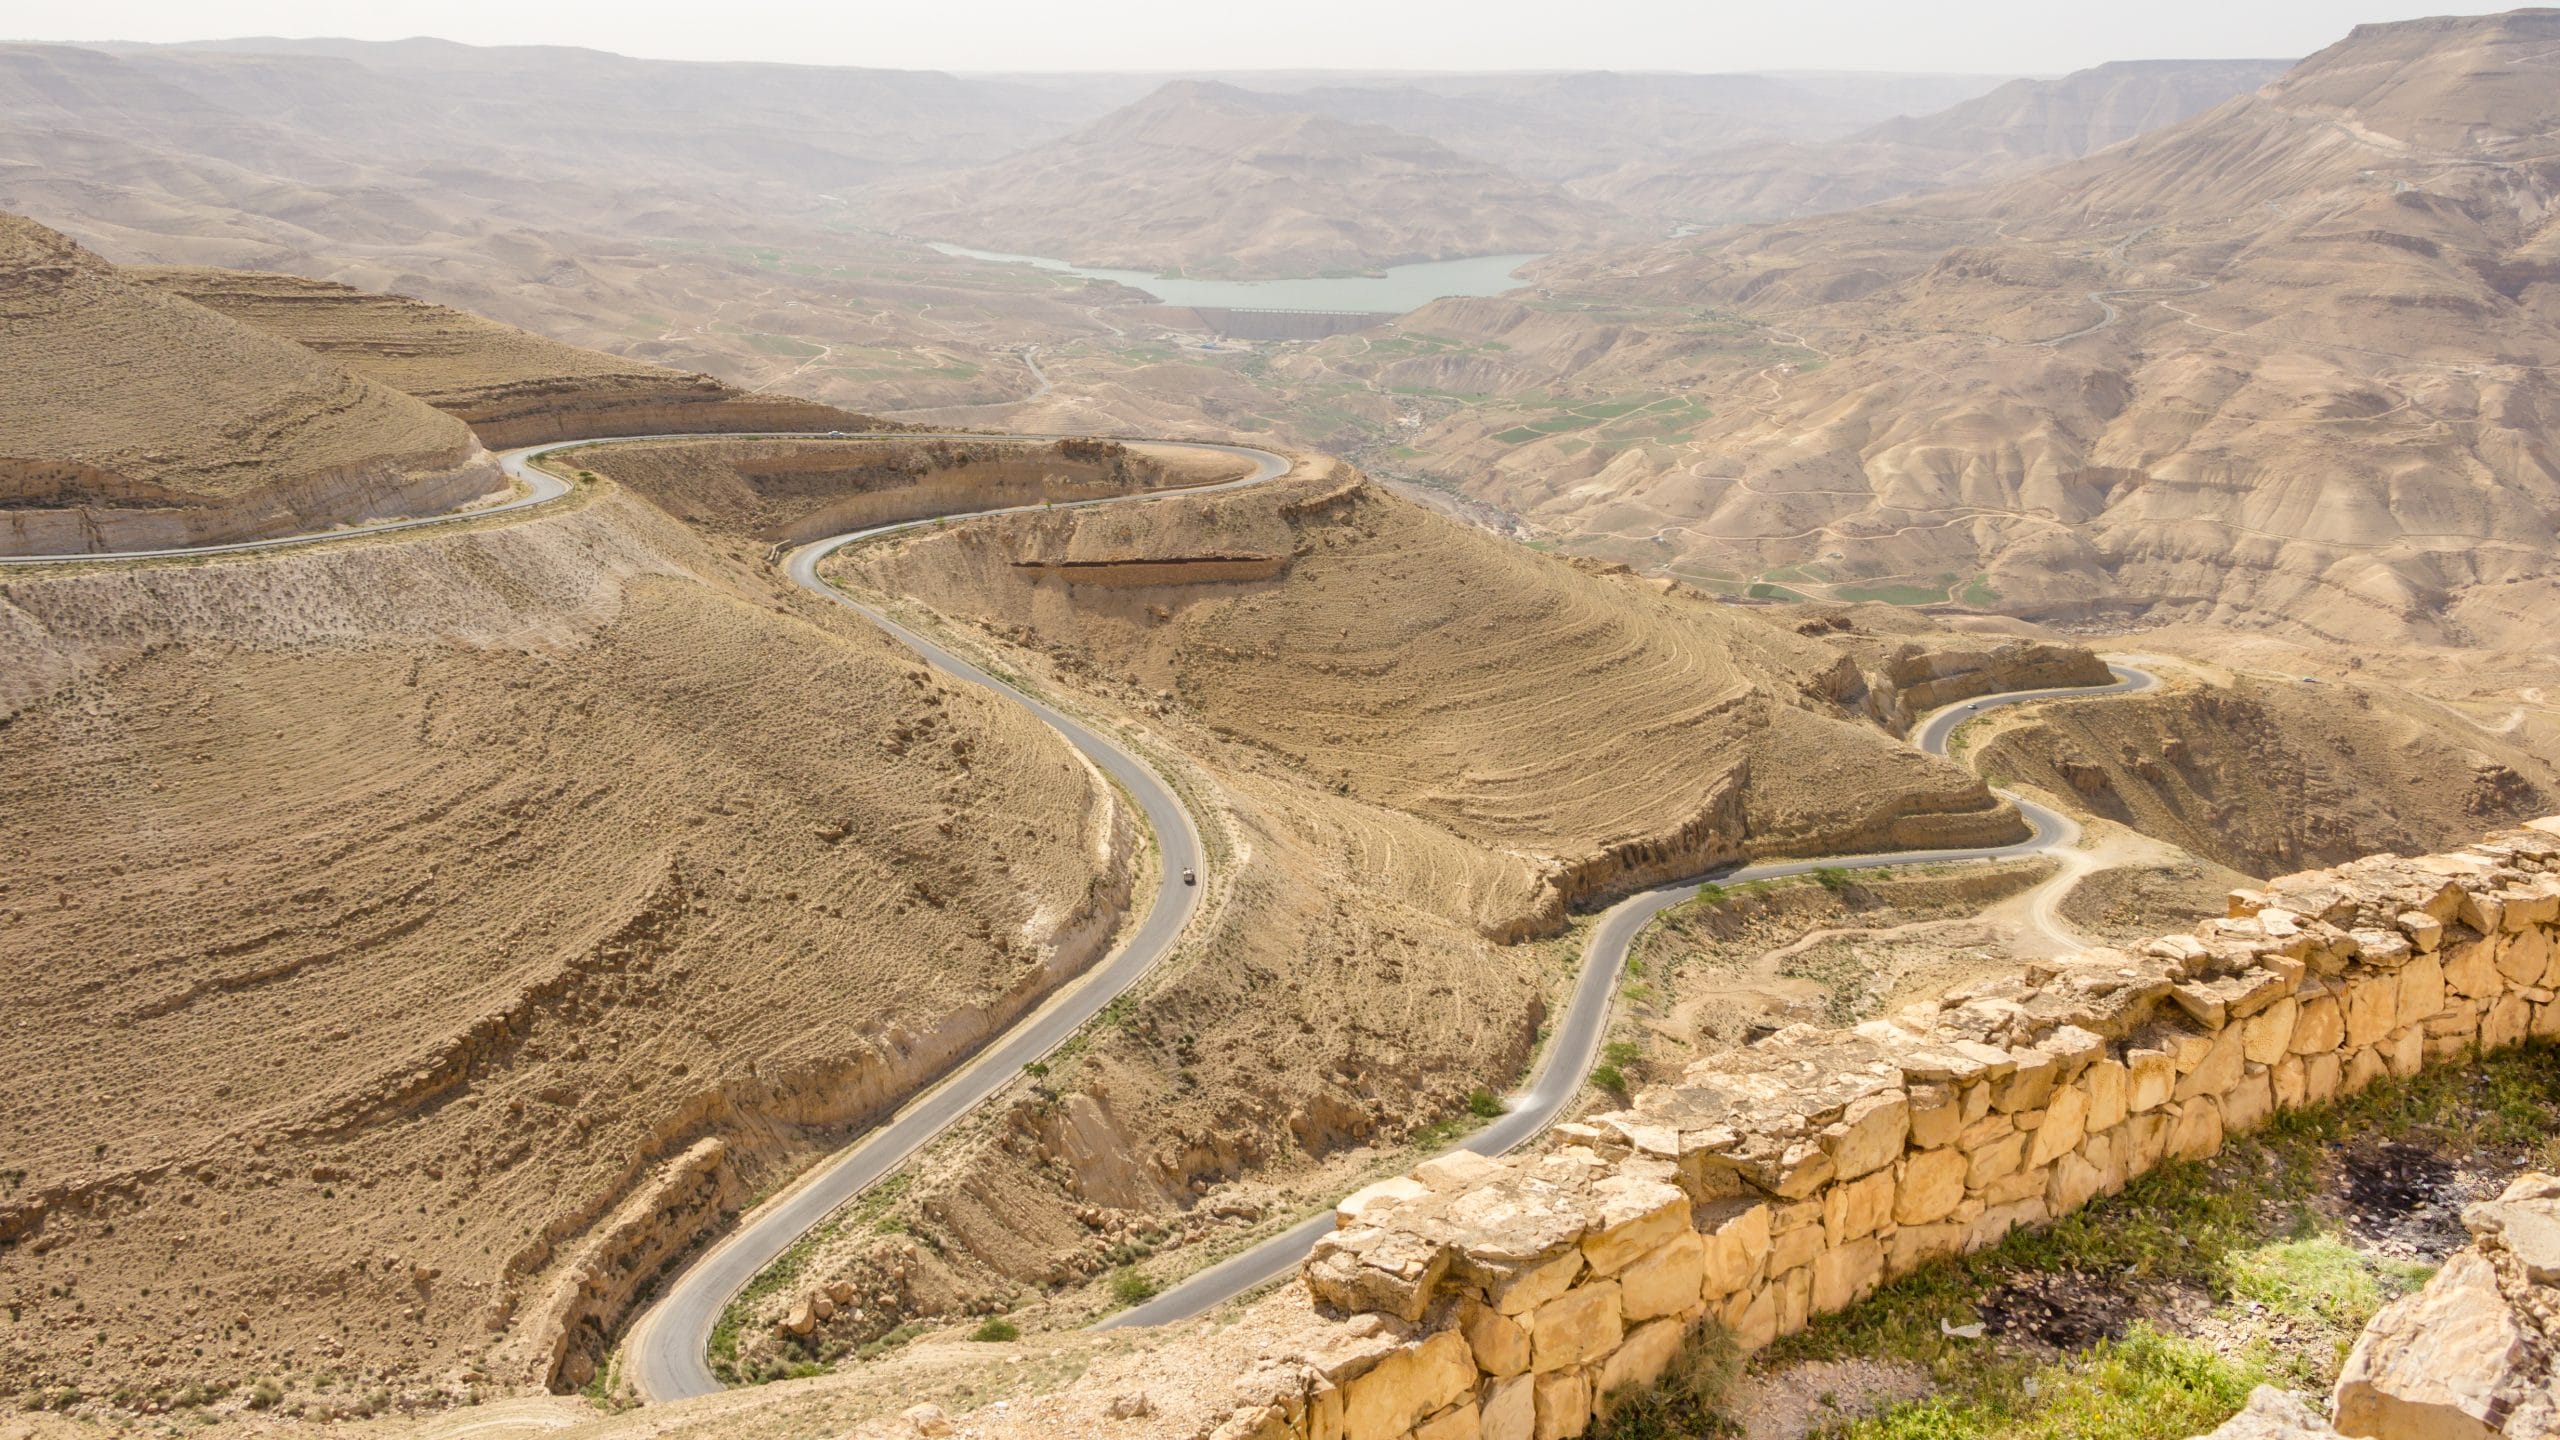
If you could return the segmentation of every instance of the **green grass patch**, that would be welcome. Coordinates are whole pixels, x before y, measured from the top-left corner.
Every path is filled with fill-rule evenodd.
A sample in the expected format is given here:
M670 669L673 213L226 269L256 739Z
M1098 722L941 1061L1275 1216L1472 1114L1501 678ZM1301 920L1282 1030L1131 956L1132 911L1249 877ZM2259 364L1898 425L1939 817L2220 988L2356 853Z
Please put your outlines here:
M1853 602L1878 602L1896 605L1919 605L1944 603L1950 598L1944 586L1933 588L1907 584L1893 583L1870 586L1841 585L1834 590L1835 598Z
M1001 1316L994 1316L983 1321L970 1336L973 1341L988 1343L1002 1343L1020 1339L1020 1329L1015 1323Z
M1773 1368L1808 1360L1865 1357L1917 1364L1940 1386L1938 1395L1848 1427L1851 1440L2061 1440L2065 1437L2186 1437L2208 1430L2232 1413L2261 1378L2315 1390L2329 1384L2347 1343L2381 1304L2422 1282L2425 1269L2356 1250L2318 1203L2334 1186L2337 1152L2392 1139L2449 1154L2509 1157L2545 1169L2560 1161L2560 1047L2541 1041L2502 1054L2447 1063L2324 1106L2279 1114L2253 1135L2234 1137L2213 1163L2171 1162L2040 1230L2015 1232L1987 1251L1930 1264L1762 1352L1756 1363ZM2191 1340L2132 1327L2120 1342L2043 1364L1985 1341L1949 1337L1943 1327L1971 1324L1983 1299L2016 1276L2028 1272L2070 1277L2103 1293L2174 1283L2229 1305L2256 1301L2307 1329L2288 1351L2216 1355Z
M1516 426L1495 434L1492 438L1498 442L1510 445L1526 444L1544 437L1544 432L1530 426Z
M1781 586L1764 582L1755 582L1748 586L1745 592L1748 598L1803 603L1809 598L1801 593Z
M1977 575L1962 590L1958 598L1966 605L1977 607L1987 607L1998 603L2001 598L2000 593L1988 583L1987 576Z
M2084 1355L2064 1358L2029 1374L2035 1385L1969 1399L1935 1398L1852 1423L1841 1432L1847 1440L2170 1440L2183 1440L2211 1429L2237 1411L2268 1373L2262 1361L2226 1358L2207 1345L2166 1335L2138 1323L2119 1342L2103 1343Z

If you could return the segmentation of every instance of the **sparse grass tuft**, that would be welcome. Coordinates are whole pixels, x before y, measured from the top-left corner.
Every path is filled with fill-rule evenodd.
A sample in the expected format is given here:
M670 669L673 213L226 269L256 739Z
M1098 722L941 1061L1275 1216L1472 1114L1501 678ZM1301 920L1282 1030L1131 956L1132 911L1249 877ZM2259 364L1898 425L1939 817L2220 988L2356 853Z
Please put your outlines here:
M1613 1391L1607 1415L1594 1433L1594 1440L1679 1440L1741 1433L1721 1412L1727 1394L1742 1368L1742 1356L1729 1330L1709 1321L1691 1328L1662 1376L1651 1387Z
M986 1318L971 1335L973 1341L992 1343L1010 1342L1019 1339L1021 1331L1016 1324L1001 1316Z

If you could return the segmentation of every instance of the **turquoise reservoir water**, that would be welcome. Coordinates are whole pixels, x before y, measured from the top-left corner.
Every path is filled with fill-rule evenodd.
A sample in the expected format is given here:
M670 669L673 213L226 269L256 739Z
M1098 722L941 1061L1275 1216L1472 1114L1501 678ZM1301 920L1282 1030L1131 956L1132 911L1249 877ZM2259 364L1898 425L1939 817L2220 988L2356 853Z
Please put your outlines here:
M930 248L947 255L1001 263L1016 263L1129 286L1170 305L1404 313L1440 297L1492 295L1522 287L1511 272L1543 256L1535 254L1496 255L1390 267L1381 275L1245 281L1227 281L1158 276L1146 272L1082 267L1057 259L983 251L936 242Z

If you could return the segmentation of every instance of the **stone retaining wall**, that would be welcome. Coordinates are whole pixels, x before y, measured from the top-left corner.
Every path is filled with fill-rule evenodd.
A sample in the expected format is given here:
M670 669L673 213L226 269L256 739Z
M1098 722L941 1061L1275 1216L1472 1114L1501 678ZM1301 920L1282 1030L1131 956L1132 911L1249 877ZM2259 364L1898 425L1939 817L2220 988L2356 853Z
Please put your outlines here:
M2204 1159L2281 1108L2316 1104L2435 1061L2560 1033L2560 820L2541 820L2444 856L2378 856L2232 893L2227 916L2132 951L2102 950L2025 968L1848 1030L1793 1026L1748 1049L1708 1059L1620 1112L1555 1129L1541 1154L1444 1157L1348 1198L1301 1274L1316 1300L1346 1317L1325 1344L1272 1362L1240 1382L1248 1401L1218 1431L1224 1440L1550 1440L1585 1434L1617 1388L1652 1382L1696 1322L1718 1321L1755 1349L1933 1259L1982 1248L2117 1189L2169 1158Z

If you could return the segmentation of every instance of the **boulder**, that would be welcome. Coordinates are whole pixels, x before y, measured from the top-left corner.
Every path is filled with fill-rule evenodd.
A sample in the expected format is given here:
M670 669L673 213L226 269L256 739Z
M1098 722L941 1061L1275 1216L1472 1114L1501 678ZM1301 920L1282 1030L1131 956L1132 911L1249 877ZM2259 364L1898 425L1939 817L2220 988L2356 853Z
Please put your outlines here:
M1574 1288L1539 1308L1531 1317L1528 1327L1532 1343L1533 1369L1541 1373L1576 1365L1614 1350L1622 1338L1622 1308L1619 1285L1614 1281L1602 1281Z
M2388 1440L2499 1440L2512 1413L2531 1399L2517 1390L2545 1383L2535 1333L2522 1322L2501 1294L2493 1265L2475 1249L2458 1252L2421 1291L2390 1303L2373 1319L2347 1359L2333 1394L2336 1425L2342 1434Z

